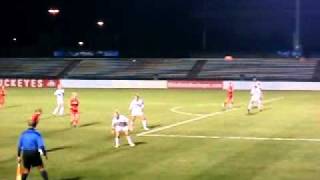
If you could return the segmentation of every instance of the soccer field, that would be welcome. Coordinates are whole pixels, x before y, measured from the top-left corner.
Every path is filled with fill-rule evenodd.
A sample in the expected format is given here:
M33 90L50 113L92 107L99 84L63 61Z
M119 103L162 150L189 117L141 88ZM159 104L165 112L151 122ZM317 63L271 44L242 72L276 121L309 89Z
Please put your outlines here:
M264 91L264 111L259 112L256 108L251 115L247 115L248 91L236 91L234 109L226 111L222 111L222 104L225 98L225 91L215 90L128 90L84 89L78 90L66 89L66 111L68 112L68 99L73 91L79 92L81 117L80 121L81 127L74 129L70 128L68 115L61 117L56 117L51 114L55 106L55 98L53 94L54 89L8 89L8 94L6 107L0 110L0 180L11 180L15 178L16 162L16 143L21 132L27 128L26 120L30 118L34 109L41 107L44 111L38 129L44 136L49 158L45 163L51 180L85 180L128 179L136 180L171 179L178 180L182 179L253 180L313 180L320 179L320 119L319 106L320 92L299 91ZM145 99L145 111L151 130L146 132L142 130L140 121L136 122L136 128L133 138L137 146L132 148L127 145L125 138L121 138L121 146L117 150L113 146L113 138L111 134L111 118L114 110L119 109L123 114L128 115L128 107L133 95L137 92ZM30 179L37 180L41 178L37 170L33 169Z

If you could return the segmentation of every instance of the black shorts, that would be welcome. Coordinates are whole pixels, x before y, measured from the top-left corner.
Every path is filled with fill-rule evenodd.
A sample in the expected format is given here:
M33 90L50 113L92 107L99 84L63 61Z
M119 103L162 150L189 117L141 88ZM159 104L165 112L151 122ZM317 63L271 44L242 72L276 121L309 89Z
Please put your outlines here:
M24 168L29 169L33 168L31 167L43 166L43 163L39 152L37 151L23 151L23 155L22 156Z

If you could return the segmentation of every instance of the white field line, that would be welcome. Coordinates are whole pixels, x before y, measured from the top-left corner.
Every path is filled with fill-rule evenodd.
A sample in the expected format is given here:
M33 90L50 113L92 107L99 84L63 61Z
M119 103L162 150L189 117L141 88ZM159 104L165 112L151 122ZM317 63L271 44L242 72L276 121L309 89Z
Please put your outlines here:
M187 120L179 122L173 124L158 128L148 131L137 134L137 136L144 136L144 135L153 133L161 131L167 129L189 123L196 121L202 120L202 119L214 116L221 114L225 114L224 113L236 110L237 109L230 109L232 110L221 111L208 114L200 116Z
M320 142L320 139L312 138L287 138L273 137L275 138L267 137L244 137L238 136L240 137L234 136L203 136L185 135L177 135L159 134L147 134L149 135L144 135L142 136L153 137L159 137L178 138L188 138L207 139L219 139L236 140L261 141L295 141L314 142Z
M204 115L193 118L183 121L179 122L169 125L158 128L149 131L141 132L143 133L138 133L137 136L142 136L153 133L158 132L163 130L168 129L192 122L197 121L210 117L222 114L233 111L239 109L237 108L232 108L234 109L224 111L220 111ZM285 97L277 97L279 98L274 98L267 100L263 101L266 102L271 102L281 100Z
M177 110L183 108L180 106L176 106L178 107L174 107L170 109L170 111L175 113L184 115L197 116L202 116L207 114L200 114L190 113Z

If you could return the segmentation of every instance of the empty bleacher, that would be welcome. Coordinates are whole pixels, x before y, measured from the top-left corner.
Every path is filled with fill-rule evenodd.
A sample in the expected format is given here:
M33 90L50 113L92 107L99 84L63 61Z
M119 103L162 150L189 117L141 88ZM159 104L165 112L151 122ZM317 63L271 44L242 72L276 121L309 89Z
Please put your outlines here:
M225 61L222 59L219 60L217 59L215 60L209 60L204 66L201 71L198 75L197 79L228 79L232 80L247 79L251 79L252 77L256 77L262 80L275 80L298 81L308 81L312 80L317 64L317 60L307 61L299 61L295 59L239 59L232 61Z
M78 78L82 77L100 79L156 79L154 78L163 79L182 79L186 78L188 73L196 62L196 60L174 59L139 59L135 60L131 59L119 59L115 60L84 60L77 65L74 69L70 71L67 75L70 78Z
M63 71L66 66L71 62L69 61L60 60L52 59L26 59L22 58L24 59L1 59L0 62L0 77L27 77L31 78L36 77L57 77L61 71Z
M320 61L315 59L311 60L301 61L294 59L236 59L232 61L226 61L223 59L213 59L207 58L195 59L141 59L65 59L39 58L35 59L31 58L25 58L21 59L0 59L0 77L17 77L40 78L48 77L55 78L84 79L143 79L147 80L154 79L187 79L210 80L248 80L256 77L261 80L292 81L320 81Z

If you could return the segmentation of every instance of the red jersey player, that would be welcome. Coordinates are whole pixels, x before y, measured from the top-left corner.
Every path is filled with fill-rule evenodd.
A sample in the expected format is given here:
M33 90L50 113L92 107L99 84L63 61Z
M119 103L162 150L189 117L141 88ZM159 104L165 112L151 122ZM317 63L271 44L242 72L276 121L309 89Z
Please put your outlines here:
M4 106L5 102L5 98L6 94L5 87L3 86L1 86L0 91L0 108L2 108Z
M31 121L32 119L32 122L38 123L40 119L40 117L42 113L42 109L40 108L35 110L33 115L32 116Z
M80 103L77 96L77 93L73 92L72 95L71 99L70 100L70 108L71 120L71 124L73 127L77 127L79 124L79 105Z
M224 108L228 108L226 109L232 108L234 96L234 88L232 82L230 82L226 90L227 92L227 97L224 103Z

